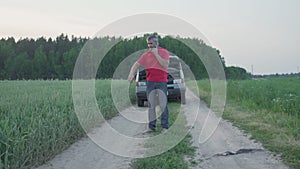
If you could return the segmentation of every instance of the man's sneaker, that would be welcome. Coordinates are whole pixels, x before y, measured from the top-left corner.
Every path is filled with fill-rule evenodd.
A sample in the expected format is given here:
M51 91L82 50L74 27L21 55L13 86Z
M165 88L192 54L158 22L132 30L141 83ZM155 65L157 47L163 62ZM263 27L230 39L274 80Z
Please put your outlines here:
M142 134L148 134L156 131L154 130L156 129L154 129L149 128L145 130Z
M163 127L162 132L163 134L168 132L168 129L164 128Z

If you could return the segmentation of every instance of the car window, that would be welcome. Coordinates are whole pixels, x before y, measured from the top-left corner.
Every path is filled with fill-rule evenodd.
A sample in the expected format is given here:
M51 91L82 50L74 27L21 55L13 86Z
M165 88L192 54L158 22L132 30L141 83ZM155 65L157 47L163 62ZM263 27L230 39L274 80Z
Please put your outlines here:
M139 73L139 77L138 81L146 81L146 70L144 69L142 70L140 70Z

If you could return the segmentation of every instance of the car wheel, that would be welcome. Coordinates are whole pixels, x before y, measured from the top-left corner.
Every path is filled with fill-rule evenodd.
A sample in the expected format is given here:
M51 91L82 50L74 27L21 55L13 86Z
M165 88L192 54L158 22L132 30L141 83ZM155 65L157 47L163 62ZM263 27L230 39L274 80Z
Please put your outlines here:
M144 105L144 101L140 99L137 99L138 108L139 107L143 107Z

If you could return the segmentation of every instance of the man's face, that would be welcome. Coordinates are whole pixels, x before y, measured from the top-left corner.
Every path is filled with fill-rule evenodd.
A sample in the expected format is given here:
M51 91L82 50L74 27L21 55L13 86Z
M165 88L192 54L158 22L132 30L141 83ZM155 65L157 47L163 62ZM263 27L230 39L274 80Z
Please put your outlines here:
M155 42L152 40L148 40L147 43L148 44L148 48L154 48L155 46Z

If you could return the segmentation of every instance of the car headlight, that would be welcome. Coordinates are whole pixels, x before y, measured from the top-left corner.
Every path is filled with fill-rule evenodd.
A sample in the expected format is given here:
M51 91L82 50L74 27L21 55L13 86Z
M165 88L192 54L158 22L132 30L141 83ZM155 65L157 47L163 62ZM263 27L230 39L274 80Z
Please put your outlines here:
M184 80L182 79L177 79L173 80L174 85L175 84L179 84L184 83Z
M146 82L136 82L136 86L146 86Z

